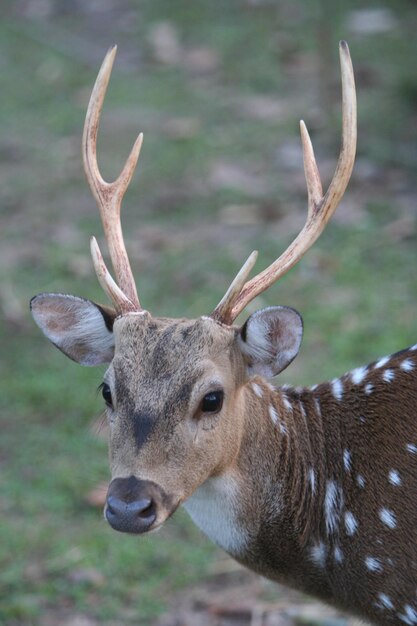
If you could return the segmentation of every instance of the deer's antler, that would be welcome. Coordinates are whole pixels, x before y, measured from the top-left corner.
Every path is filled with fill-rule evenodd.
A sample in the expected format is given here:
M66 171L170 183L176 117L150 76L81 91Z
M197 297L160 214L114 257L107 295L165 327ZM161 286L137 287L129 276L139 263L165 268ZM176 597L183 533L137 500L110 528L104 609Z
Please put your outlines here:
M113 280L105 265L96 240L92 237L91 246L92 256L95 270L100 283L113 302L118 314L142 310L140 304L133 276L123 238L120 220L120 213L121 203L134 172L138 160L143 138L142 132L137 138L129 156L118 178L112 183L105 182L98 169L96 150L96 143L101 111L117 48L115 45L107 54L102 64L91 95L87 111L82 142L82 147L84 167L90 187L98 205L109 250L118 285Z
M311 141L306 127L303 121L300 122L301 137L303 150L304 166L308 195L308 213L306 222L300 233L283 254L267 268L242 286L242 271L247 268L247 261L234 280L223 298L212 313L212 317L226 324L231 324L251 300L268 288L297 263L318 238L336 209L345 191L350 178L354 163L356 148L356 96L353 70L348 45L343 41L339 44L342 84L343 118L342 145L334 176L325 195L323 197L322 185Z

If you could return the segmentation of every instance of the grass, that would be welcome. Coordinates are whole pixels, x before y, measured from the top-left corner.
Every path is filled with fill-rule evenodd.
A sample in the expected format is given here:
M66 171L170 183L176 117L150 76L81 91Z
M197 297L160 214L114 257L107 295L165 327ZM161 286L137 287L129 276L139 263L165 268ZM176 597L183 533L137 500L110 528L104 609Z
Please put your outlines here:
M103 410L96 392L103 371L78 367L47 345L31 322L26 307L31 296L40 291L63 291L102 301L88 258L88 236L93 232L101 236L97 213L82 174L79 144L85 108L101 55L112 41L119 41L119 54L106 101L99 143L99 157L104 175L112 178L120 167L138 130L145 130L145 142L139 168L126 199L123 219L143 302L158 315L195 316L209 312L219 300L237 268L253 248L261 250L259 268L272 261L301 226L306 203L300 163L291 166L292 146L298 146L297 125L299 116L309 121L320 164L334 163L339 138L339 94L336 43L341 36L349 39L357 75L359 102L359 161L345 202L324 235L296 269L257 301L256 307L281 302L302 311L306 337L299 357L281 379L298 384L312 384L415 342L417 234L415 205L417 80L411 59L415 57L417 11L412 3L377 3L391 11L395 26L379 36L363 36L347 31L348 7L324 2L171 2L160 0L116 4L113 8L65 12L51 5L42 18L42 2L9 3L0 25L0 116L4 130L0 144L0 216L3 238L0 254L0 295L2 310L0 378L0 622L6 626L30 626L43 623L45 616L84 613L101 624L147 624L167 606L178 590L205 578L218 554L180 511L157 536L135 539L112 532L85 499L88 490L108 477L106 444L91 431L91 419ZM169 22L182 54L179 62L159 63L155 26ZM275 117L246 107L254 95L283 108L283 114ZM252 224L227 220L232 205L252 205ZM231 163L240 177L217 181L213 172ZM206 66L190 65L190 51L200 48ZM185 120L186 131L177 132L177 119ZM325 76L317 69L325 65L331 72ZM238 185L249 178L259 185Z

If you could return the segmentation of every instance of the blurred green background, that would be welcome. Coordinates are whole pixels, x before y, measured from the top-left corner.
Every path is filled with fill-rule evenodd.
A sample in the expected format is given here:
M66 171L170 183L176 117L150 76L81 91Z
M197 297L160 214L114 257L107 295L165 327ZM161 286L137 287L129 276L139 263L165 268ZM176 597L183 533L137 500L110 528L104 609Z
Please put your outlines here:
M357 80L359 116L358 159L346 197L318 243L292 272L250 306L251 310L269 304L287 304L301 311L305 322L305 339L299 356L280 380L309 385L416 342L417 174L417 4L413 1L225 0L2 0L0 27L0 289L1 327L0 396L0 625L76 626L149 624L197 585L210 585L222 557L180 511L158 535L137 539L112 532L89 500L90 490L108 478L105 426L99 426L103 400L96 393L103 371L75 366L45 341L27 313L30 296L42 291L61 291L103 301L89 258L89 236L94 233L103 241L98 214L81 169L80 142L86 105L99 66L108 46L118 42L119 50L106 101L98 143L100 165L106 178L115 179L139 130L146 138L138 169L123 206L125 237L144 305L156 315L197 316L211 311L252 249L260 249L259 269L265 267L286 247L304 223L306 198L297 122L303 117L310 129L324 184L330 180L339 150L341 102L337 43L342 37L349 42Z

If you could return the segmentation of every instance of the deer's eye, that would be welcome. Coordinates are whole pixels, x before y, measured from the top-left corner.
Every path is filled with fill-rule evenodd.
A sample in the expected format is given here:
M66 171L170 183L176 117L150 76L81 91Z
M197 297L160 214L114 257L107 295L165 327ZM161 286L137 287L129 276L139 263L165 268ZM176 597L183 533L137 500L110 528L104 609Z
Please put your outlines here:
M201 411L204 413L213 413L218 412L221 410L223 402L224 394L222 390L217 390L219 391L214 391L207 394L204 397L201 404Z
M112 396L110 388L108 384L107 383L103 383L101 387L101 390L103 398L107 406L112 407L113 405L112 400Z

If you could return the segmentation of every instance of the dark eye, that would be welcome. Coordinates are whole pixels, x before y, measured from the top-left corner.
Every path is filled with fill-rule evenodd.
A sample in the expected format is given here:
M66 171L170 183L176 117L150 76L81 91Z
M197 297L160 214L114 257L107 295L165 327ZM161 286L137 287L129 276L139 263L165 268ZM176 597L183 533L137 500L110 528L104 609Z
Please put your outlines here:
M108 384L107 383L103 383L101 389L103 398L105 402L108 406L112 407L112 397L110 388Z
M201 411L205 413L213 413L218 412L221 410L223 402L224 394L222 390L217 390L219 391L214 391L207 394L204 397L201 404Z

